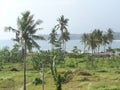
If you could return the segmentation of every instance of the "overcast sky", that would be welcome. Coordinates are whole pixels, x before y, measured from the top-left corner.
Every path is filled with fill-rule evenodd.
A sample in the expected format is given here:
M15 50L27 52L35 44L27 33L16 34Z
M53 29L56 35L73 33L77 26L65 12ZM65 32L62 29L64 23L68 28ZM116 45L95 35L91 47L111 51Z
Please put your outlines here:
M120 0L0 0L0 39L10 39L15 35L13 34L4 32L4 27L7 26L11 26L15 28L17 27L16 25L16 21L18 16L21 16L21 13L27 10L28 10L32 13L30 14L34 14L34 18L35 20L40 19L44 22L40 25L41 28L45 28L41 31L41 34L48 34L50 33L52 28L57 24L57 18L58 18L62 15L69 19L68 25L69 25L68 29L70 33L79 34L79 33L90 32L93 30L98 28L104 31L108 29L108 28L112 28L114 32L120 32Z

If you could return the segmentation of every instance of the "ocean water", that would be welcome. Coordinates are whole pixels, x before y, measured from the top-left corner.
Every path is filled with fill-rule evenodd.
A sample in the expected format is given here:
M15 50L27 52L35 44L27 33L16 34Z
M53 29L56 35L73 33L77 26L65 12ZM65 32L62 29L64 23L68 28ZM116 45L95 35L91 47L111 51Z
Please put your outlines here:
M77 48L80 49L82 52L84 47L82 44L80 41L81 40L68 40L70 41L66 42L66 50L68 51L72 51L73 47L75 46L79 47ZM11 40L0 40L0 49L1 49L7 46L8 47L10 48L8 49L12 49L14 44L15 44L15 42ZM41 50L51 50L51 43L50 45L49 41L37 41L40 46L41 46ZM120 40L113 40L112 45L111 43L111 48L120 48ZM103 49L103 47L101 47L100 50L101 52ZM109 46L105 47L108 48L108 47Z

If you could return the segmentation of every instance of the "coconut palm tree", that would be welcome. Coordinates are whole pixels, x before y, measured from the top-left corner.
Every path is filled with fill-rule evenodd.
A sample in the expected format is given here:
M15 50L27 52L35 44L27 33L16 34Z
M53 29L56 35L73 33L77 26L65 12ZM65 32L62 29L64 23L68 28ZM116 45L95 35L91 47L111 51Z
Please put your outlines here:
M64 43L66 42L65 36L64 38L64 33L67 33L65 32L69 33L68 32L67 26L69 25L67 25L69 20L70 19L65 18L63 14L60 18L58 18L57 22L58 20L58 24L56 25L57 31L59 29L61 33L60 36L59 40L61 43L61 45L62 43L64 47ZM66 34L68 35L70 34ZM68 37L69 36L67 36L67 37ZM67 38L67 40L68 40L68 39Z
M96 38L95 42L97 46L98 50L98 54L99 52L100 46L102 43L102 33L104 32L100 31L102 30L96 29L91 33L94 33L94 38Z
M104 51L105 53L105 48L108 43L109 43L107 37L107 35L105 33L102 37L102 44L104 47Z
M107 36L109 44L109 46L112 42L114 38L113 37L113 33L114 33L112 29L110 27L107 31Z
M91 49L93 55L95 49L96 49L97 46L96 41L97 39L95 37L95 32L94 34L93 32L89 34L87 42L88 48Z
M69 37L70 33L68 31L64 31L66 32L63 32L63 36L64 40L63 48L66 52L66 43L69 39L70 41L70 35Z
M28 51L32 50L32 47L36 47L36 48L40 49L40 47L35 40L39 40L41 39L43 40L44 38L42 36L36 35L36 33L39 29L40 31L40 28L37 28L35 27L39 25L43 22L40 20L34 21L33 18L34 16L29 13L31 12L27 11L21 14L22 16L23 17L18 17L17 21L17 25L18 27L19 28L15 29L11 27L7 27L6 30L11 30L16 34L16 38L13 40L19 43L21 45L23 54L24 68L24 90L26 90L26 60L27 50L30 50Z
M55 44L56 46L57 38L57 33L55 29L56 28L53 28L51 33L49 34L49 38L47 38L51 41L49 41L52 45L52 50L54 50Z
M85 33L81 36L81 42L83 43L84 47L84 54L85 52L85 48L87 47L87 43L88 37L89 35Z

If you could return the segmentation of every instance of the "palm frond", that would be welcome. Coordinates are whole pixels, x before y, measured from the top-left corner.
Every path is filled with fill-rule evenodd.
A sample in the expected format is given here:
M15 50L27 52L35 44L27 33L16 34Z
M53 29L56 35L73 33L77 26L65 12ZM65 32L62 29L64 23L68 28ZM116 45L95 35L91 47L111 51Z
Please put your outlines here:
M42 36L38 35L32 35L32 38L36 40L44 40L46 39Z
M39 44L32 39L31 40L32 42L32 46L38 49L40 49L40 48Z

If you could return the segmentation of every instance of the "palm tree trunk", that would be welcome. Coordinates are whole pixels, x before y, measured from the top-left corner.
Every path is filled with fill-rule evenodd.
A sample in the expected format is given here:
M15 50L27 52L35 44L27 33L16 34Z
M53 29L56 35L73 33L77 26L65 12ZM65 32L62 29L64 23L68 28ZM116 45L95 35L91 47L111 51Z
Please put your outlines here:
M84 54L85 52L85 42L84 44Z
M44 90L44 64L42 64L42 90Z
M66 51L66 42L64 40L64 51Z
M105 52L106 44L105 46L104 44L104 54Z
M22 46L23 50L23 54L24 66L24 90L26 90L26 43L24 47L24 49Z

